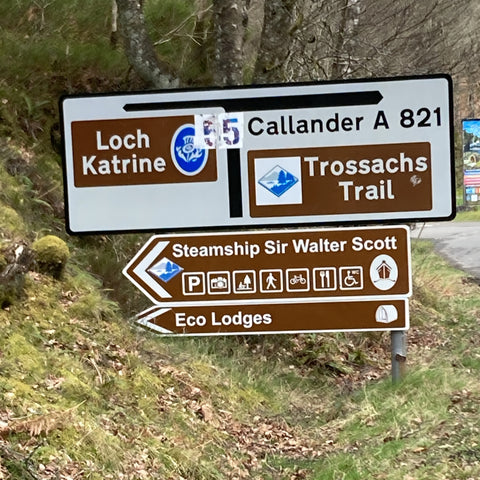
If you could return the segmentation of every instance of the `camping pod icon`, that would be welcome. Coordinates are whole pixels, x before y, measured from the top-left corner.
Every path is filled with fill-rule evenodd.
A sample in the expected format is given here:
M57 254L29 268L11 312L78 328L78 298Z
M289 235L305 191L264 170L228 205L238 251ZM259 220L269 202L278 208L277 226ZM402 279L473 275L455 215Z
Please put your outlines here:
M397 308L393 305L380 305L377 309L375 315L376 322L381 323L392 323L398 319L398 312Z
M374 286L380 290L384 291L389 290L397 283L398 277L398 267L396 262L390 255L383 254L376 257L372 262L370 268L370 278Z

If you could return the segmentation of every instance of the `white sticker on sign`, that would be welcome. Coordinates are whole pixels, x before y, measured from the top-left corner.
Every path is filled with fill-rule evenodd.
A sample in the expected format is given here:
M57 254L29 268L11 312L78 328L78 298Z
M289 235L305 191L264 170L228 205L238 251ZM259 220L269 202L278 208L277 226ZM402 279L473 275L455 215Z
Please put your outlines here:
M222 149L235 148L239 149L243 147L243 134L244 128L243 113L223 113L218 115L212 114L205 114L195 115L195 130L194 145L198 148L207 149L224 148Z

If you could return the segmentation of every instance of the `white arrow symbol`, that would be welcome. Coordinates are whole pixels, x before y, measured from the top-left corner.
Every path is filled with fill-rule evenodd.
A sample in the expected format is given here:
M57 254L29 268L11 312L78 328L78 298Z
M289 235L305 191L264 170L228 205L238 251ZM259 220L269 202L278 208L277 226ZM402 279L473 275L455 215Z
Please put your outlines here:
M159 241L142 259L143 253L157 237L152 237L135 256L123 270L123 274L149 298L155 303L158 303L158 298L156 298L141 284L137 281L137 277L161 298L171 298L171 296L160 284L155 281L147 271L155 260L170 242L168 241ZM129 272L129 268L140 258L142 258L138 265L132 269L132 276Z
M147 309L136 315L136 323L149 328L163 334L168 334L173 332L158 325L151 321L156 318L169 311L169 308L163 308L156 306Z

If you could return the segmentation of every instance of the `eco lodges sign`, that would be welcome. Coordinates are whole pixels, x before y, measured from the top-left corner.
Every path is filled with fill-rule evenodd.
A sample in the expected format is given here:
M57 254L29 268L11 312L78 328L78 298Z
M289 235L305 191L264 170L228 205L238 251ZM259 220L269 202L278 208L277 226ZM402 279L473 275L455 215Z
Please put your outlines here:
M63 134L67 227L71 233L144 231L289 225L365 223L430 219L451 219L454 215L454 186L452 118L452 86L449 76L433 76L345 82L196 90L63 97L61 104Z

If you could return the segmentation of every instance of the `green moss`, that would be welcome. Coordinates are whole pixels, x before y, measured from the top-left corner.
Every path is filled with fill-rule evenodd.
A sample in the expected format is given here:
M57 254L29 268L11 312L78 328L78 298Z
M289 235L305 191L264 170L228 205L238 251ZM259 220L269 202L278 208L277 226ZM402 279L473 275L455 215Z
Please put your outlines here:
M77 403L86 400L99 400L99 394L92 388L93 384L92 380L87 378L82 371L66 372L64 370L63 374L64 382L62 383L61 390L64 397L70 399L75 403Z
M32 243L32 249L36 258L37 263L41 272L49 274L55 278L59 279L64 271L66 263L70 256L70 252L66 243L55 235L48 235Z
M118 310L118 306L116 303L105 298L98 292L94 291L95 292L90 292L84 295L69 307L69 315L83 319L92 318L99 320L113 318Z
M32 386L18 379L9 376L8 378L3 378L0 382L0 389L3 393L3 401L7 403L17 402L17 399L22 399L24 400L34 394L34 390Z
M77 424L66 428L58 432L55 438L51 438L52 444L57 448L64 451L72 460L83 461L88 460L108 471L117 468L121 464L124 450L124 446L119 438L101 428L96 419L87 420ZM85 478L98 478L89 476Z
M6 341L4 355L4 359L5 363L10 365L10 368L15 368L18 374L29 375L32 381L35 381L43 377L45 373L45 363L42 353L23 336L19 333L13 333Z
M12 235L19 234L23 234L25 230L25 225L24 227L23 221L19 214L12 208L4 204L0 206L0 230L8 234Z

